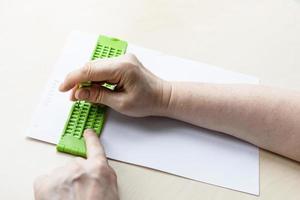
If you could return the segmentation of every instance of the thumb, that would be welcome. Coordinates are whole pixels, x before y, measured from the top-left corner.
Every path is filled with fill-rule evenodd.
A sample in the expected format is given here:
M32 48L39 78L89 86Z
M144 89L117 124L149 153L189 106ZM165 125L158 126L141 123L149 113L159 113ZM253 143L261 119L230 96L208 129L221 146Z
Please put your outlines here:
M74 95L76 99L80 100L84 100L93 103L102 104L106 105L110 107L115 107L118 101L118 95L117 93L101 87L97 87L94 86L86 88L81 88L76 90Z

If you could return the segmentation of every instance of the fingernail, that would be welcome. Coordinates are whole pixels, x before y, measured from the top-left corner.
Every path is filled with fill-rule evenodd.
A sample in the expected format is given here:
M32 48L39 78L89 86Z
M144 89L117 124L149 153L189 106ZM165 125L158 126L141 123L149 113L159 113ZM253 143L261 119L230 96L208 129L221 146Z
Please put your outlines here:
M90 91L87 89L80 89L77 93L77 99L81 99L84 100L89 98L90 96Z
M91 134L95 131L92 129L87 129L84 131L84 135L89 134Z
M89 128L87 128L87 130L86 128L84 132L93 132L93 129Z

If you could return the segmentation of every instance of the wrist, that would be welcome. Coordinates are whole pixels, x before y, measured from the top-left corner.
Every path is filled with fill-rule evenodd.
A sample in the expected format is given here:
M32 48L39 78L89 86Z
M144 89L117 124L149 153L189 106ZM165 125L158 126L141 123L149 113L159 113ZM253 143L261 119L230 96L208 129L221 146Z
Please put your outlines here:
M169 116L169 112L171 109L172 96L174 91L174 87L173 83L169 81L161 80L160 88L158 94L158 100L157 107L155 115L160 116L167 117Z

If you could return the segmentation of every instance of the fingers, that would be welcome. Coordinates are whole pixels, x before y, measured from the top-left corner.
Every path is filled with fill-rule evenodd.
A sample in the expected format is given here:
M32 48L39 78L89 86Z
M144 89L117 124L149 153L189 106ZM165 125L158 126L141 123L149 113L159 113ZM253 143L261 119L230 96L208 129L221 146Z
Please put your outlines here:
M89 81L106 81L110 80L114 78L114 69L117 62L117 60L115 59L101 59L99 60L91 61L87 63L86 64L83 68L75 70L69 74L61 85L60 84L59 90L63 92L67 91L73 88L78 84Z
M86 144L87 152L87 158L90 159L95 159L106 160L107 163L107 161L103 146L101 144L99 138L93 130L89 129L87 129L86 131L85 129L84 136Z
M79 87L74 87L73 89L72 87L70 98L71 101L76 101L77 99L75 97L75 93L78 88Z
M93 103L103 104L108 106L111 107L116 107L116 106L118 103L120 98L120 94L116 92L113 92L100 86L91 86L93 87L83 88L77 89L74 93L74 98L78 100L84 100Z

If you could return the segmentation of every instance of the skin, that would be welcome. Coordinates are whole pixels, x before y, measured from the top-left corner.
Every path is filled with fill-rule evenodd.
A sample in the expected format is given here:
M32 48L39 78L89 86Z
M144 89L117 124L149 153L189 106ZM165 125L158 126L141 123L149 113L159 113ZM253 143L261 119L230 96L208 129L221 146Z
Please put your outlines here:
M251 143L257 146L300 162L300 125L299 121L300 117L300 92L272 88L260 85L232 84L217 84L182 82L171 82L163 80L153 74L142 65L134 55L129 54L116 58L96 60L89 62L81 68L70 73L65 80L60 86L60 91L65 92L71 90L71 100L84 100L96 103L104 104L119 112L132 117L159 116L177 119L201 127L221 132L238 138ZM103 82L114 83L118 85L116 91L111 91L100 86ZM89 88L78 88L78 84L91 80L94 84ZM70 174L71 177L75 175Z
M117 178L115 172L109 165L106 158L104 150L96 133L91 130L86 130L84 134L87 148L87 159L77 158L73 161L65 166L56 169L46 175L38 177L34 182L35 199L40 200L119 200L117 185Z

